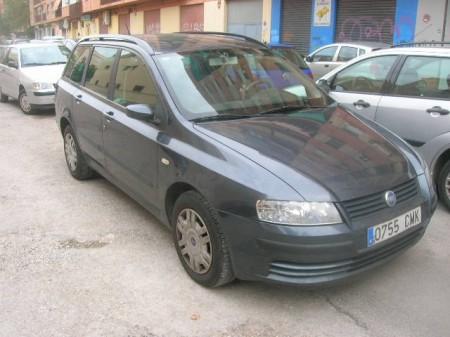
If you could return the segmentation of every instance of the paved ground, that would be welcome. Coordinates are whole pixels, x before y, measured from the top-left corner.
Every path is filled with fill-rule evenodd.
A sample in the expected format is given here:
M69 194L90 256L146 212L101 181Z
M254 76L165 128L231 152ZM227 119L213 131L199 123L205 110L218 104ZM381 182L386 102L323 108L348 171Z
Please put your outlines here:
M304 337L327 336L403 336L450 337L450 214L440 206L424 239L415 247L389 264L349 284L333 288L310 290L239 281L222 289L208 290L194 284L183 271L172 245L169 232L129 197L101 178L81 183L72 179L66 169L61 139L52 114L25 117L14 103L0 104L0 336L72 336L76 337L105 336L111 337L190 336L300 336Z

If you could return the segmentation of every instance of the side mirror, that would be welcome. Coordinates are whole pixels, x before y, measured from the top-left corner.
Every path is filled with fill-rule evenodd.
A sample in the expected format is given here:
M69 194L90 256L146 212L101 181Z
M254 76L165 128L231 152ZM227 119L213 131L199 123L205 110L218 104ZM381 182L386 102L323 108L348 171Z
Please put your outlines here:
M305 57L305 61L310 63L314 60L313 59L312 57L308 55L308 56Z
M8 67L9 67L17 69L18 68L18 64L14 61L11 60L7 62Z
M331 91L331 87L329 82L328 81L324 79L320 79L317 83L318 87L320 88L327 93Z
M154 113L150 106L146 104L132 104L127 106L126 114L131 118L144 121L151 122L156 124L160 123L159 122L155 117Z

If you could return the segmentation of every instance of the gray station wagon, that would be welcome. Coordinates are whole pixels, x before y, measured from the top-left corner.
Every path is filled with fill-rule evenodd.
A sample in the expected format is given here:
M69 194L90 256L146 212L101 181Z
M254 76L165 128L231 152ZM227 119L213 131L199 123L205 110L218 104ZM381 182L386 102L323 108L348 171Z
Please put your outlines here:
M234 278L307 285L337 281L381 264L416 243L423 235L436 206L436 196L425 164L412 148L392 133L372 122L365 121L336 104L293 64L275 54L261 43L242 36L216 33L178 33L136 37L110 35L84 38L77 45L58 84L56 99L56 119L64 140L64 150L69 171L77 179L88 179L96 171L119 187L141 204L171 229L176 250L187 273L201 285L213 287L231 282Z

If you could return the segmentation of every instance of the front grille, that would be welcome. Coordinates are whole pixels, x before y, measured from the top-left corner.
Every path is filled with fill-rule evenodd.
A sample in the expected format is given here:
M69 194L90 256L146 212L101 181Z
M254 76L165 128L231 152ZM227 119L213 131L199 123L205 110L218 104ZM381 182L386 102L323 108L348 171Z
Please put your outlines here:
M384 196L385 192L381 192L374 194L354 199L348 201L342 202L342 204L347 214L352 220L360 218L384 209L388 207L385 201ZM400 204L413 198L416 196L418 190L417 179L413 179L406 182L391 189L396 194L397 198L397 204Z
M425 232L423 228L413 232L394 242L379 249L371 251L351 259L343 260L334 262L317 264L303 264L288 262L272 262L269 269L269 277L276 278L282 277L287 278L304 279L329 277L332 275L336 275L354 272L358 270L369 266L375 263L380 262L397 253L398 253L412 244Z

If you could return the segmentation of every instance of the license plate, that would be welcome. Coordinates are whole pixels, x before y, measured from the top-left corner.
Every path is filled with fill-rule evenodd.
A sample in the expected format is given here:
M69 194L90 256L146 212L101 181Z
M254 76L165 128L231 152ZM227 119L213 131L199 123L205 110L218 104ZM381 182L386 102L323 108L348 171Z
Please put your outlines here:
M368 228L367 237L368 247L371 247L376 244L398 235L403 232L421 223L421 208L417 207L387 222L373 226Z

